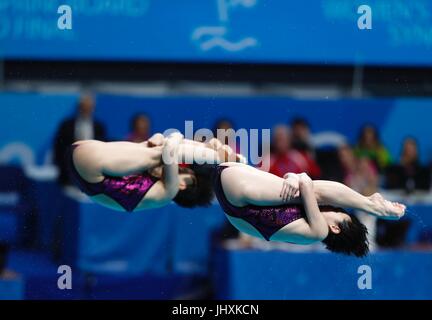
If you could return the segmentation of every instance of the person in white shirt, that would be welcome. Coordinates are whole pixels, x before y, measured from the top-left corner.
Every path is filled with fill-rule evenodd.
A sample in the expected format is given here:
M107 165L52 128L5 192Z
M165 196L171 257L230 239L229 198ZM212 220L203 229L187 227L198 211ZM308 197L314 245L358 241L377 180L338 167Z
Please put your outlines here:
M103 124L94 119L95 102L93 96L89 95L85 95L80 98L77 108L76 114L72 117L67 119L60 124L54 139L54 162L59 170L58 182L64 186L70 185L72 184L70 179L65 158L66 151L71 144L80 140L97 140L104 141L106 140L105 129Z

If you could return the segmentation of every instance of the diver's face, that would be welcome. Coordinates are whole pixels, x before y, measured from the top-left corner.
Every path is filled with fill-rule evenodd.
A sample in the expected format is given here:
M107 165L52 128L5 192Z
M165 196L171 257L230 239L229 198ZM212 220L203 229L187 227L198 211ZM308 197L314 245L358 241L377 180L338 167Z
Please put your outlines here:
M349 215L345 213L341 212L331 211L324 211L322 213L324 217L325 218L331 232L337 234L339 234L341 230L340 229L339 225L343 222L347 222L351 221L351 219Z
M196 179L194 175L193 174L183 173L184 174L179 174L179 190L184 190L191 186L195 185L196 181Z

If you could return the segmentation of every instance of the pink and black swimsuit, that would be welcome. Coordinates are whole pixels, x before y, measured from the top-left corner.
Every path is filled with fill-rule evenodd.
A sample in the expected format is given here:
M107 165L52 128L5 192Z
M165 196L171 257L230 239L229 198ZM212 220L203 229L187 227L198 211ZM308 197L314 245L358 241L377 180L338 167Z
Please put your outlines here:
M272 235L285 226L297 220L305 217L304 207L301 205L296 205L292 204L277 206L264 206L248 205L244 207L236 207L229 202L225 195L221 181L221 174L224 169L229 168L226 166L216 166L216 175L214 181L214 190L217 198L224 212L231 217L240 218L251 224L255 228L256 228L265 239L269 241Z
M72 145L68 154L68 159L71 175L75 183L80 189L83 192L89 196L95 196L99 194L103 194L113 199L128 212L132 212L142 200L147 193L158 180L158 179L147 173L136 175L132 175L121 177L114 177L106 175L102 182L94 183L90 183L82 178L76 169L73 160L73 152L79 145Z

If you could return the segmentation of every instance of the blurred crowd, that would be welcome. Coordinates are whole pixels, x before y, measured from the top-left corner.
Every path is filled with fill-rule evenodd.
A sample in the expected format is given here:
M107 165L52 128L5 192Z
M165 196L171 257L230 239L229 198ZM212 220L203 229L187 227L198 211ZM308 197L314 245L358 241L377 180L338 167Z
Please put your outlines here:
M351 145L346 139L333 139L330 144L317 143L320 132L314 133L307 120L303 118L295 118L272 127L269 152L261 156L269 162L269 172L281 177L288 172L298 173L305 172L313 178L337 181L343 183L366 196L379 192L397 193L399 197L408 197L420 195L430 196L431 178L431 163L422 163L416 138L407 136L401 143L399 157L393 158L380 138L378 130L372 125L366 124L359 130L357 138ZM67 149L72 143L79 140L94 139L104 141L113 140L107 136L106 125L95 118L95 101L92 95L84 95L80 99L73 115L59 124L53 143L54 154L53 161L59 172L58 183L64 187L73 189L68 172L68 164L64 161ZM32 185L19 168L0 168L0 170L8 170L8 174L2 174L5 191L25 191L27 206L18 206L12 210L18 210L26 220L24 225L26 229L19 232L19 243L23 243L25 247L35 247L37 224L37 211L34 198L31 202ZM372 250L377 247L397 248L405 245L407 233L410 228L410 218L397 221L378 220L374 217L361 212L354 212L367 227ZM298 246L265 241L247 236L237 230L226 221L224 225L212 234L212 243L217 246L223 246L233 248L248 248L300 250L319 250L319 246ZM144 113L138 113L130 119L129 132L118 139L139 143L147 140L153 133L151 119ZM238 130L235 125L229 118L219 118L214 124L212 129L214 136L218 136L218 130ZM424 228L421 238L416 243L424 248L430 248L432 243L432 229ZM4 269L9 245L0 242L0 275ZM241 150L238 141L226 138L220 138L223 144L227 144L239 154ZM5 178L10 176L10 181Z
M270 167L269 172L281 177L288 172L298 173L305 172L314 179L326 179L342 182L359 192L363 194L371 194L379 188L404 190L408 193L419 191L428 191L431 183L431 166L420 161L418 145L414 137L407 137L401 144L400 158L393 160L386 147L380 140L378 131L374 126L366 124L359 132L357 141L352 145L345 143L336 144L328 148L316 148L307 119L295 118L288 124L280 124L272 128L272 133L270 153L262 156L269 158ZM94 118L95 103L92 95L85 95L80 99L75 115L61 123L57 131L54 144L55 155L54 160L60 169L59 181L63 184L68 182L63 156L67 147L75 141L88 139L107 140L105 126ZM140 143L148 139L152 133L150 119L145 113L134 115L130 122L130 131L124 140ZM213 130L215 137L218 130L236 129L230 119L219 119L214 125ZM235 150L240 152L239 145L230 145ZM229 144L228 138L221 143Z
M286 124L279 124L273 127L271 140L270 153L264 155L270 163L269 172L281 177L288 172L298 173L305 172L314 179L321 179L337 181L345 184L363 195L368 196L376 192L394 192L403 197L415 194L428 194L431 186L432 165L420 161L419 148L415 138L408 136L401 142L400 154L399 158L393 159L385 145L381 142L377 128L369 124L365 124L359 131L357 140L353 145L341 140L330 145L316 147L307 119L297 118ZM371 251L378 247L396 248L404 245L410 224L409 220L404 219L397 221L378 220L373 216L360 212L355 212L361 221L368 227ZM303 246L297 246L286 244L270 243L238 233L228 222L217 236L218 241L229 245L233 245L232 239L240 240L234 244L234 248L255 246L261 248L287 248L291 250L308 250ZM227 119L219 120L215 128L235 129L231 121ZM432 236L429 230L424 236L424 245L430 247Z
M298 173L305 172L314 179L326 179L340 182L367 196L379 191L388 190L395 190L401 194L407 195L430 191L432 165L420 162L419 148L415 138L407 137L401 143L400 156L394 160L384 144L380 139L378 130L373 125L365 124L359 131L357 141L351 144L341 140L330 145L317 147L307 118L294 118L288 123L275 125L272 130L270 153L262 155L270 163L269 172L281 177L288 172ZM85 95L80 99L74 116L61 122L54 141L54 161L59 169L59 183L65 186L70 185L67 166L63 159L67 147L75 141L87 139L107 140L105 126L94 118L95 102L91 95ZM393 222L378 220L371 216L358 212L358 216L368 227L373 250L374 244L387 247L402 246L410 223L404 220ZM147 140L152 133L151 120L145 113L134 115L130 121L130 132L122 139L138 143ZM243 246L251 245L253 240L239 233L227 223L216 235L217 242L240 237ZM216 137L218 130L237 130L230 119L222 118L214 123L212 130ZM222 143L229 144L232 149L241 152L237 142L224 138Z
M365 124L360 130L357 141L352 145L346 142L340 142L329 146L317 148L311 133L311 129L306 119L296 118L288 124L280 124L275 126L272 131L270 154L266 155L269 159L270 167L269 172L281 177L288 172L298 173L305 172L314 179L323 179L341 182L362 194L368 196L376 192L386 190L394 190L404 195L426 192L430 191L432 166L420 161L418 145L415 138L407 137L402 141L399 159L393 159L386 147L380 140L378 131L373 125ZM378 220L374 217L361 212L355 212L362 221L368 228L371 251L378 247L398 247L403 246L410 224L408 220L392 221ZM236 232L228 223L219 235L223 241L230 238L240 238L236 245L242 247L254 246L263 248L284 247L293 247L293 245L283 245L264 242ZM431 235L425 235L425 242L430 243ZM296 249L304 250L304 247Z
M431 183L431 172L432 166L421 162L417 143L414 137L407 137L401 143L400 157L394 160L385 146L380 140L378 131L374 126L366 124L362 127L358 135L358 140L352 145L345 142L319 148L315 146L310 127L306 119L296 118L288 124L278 124L272 130L270 153L265 155L269 160L270 165L269 172L281 177L288 172L298 173L305 172L314 179L326 179L341 182L366 196L372 194L379 189L402 190L408 194L418 191L429 191ZM232 123L227 119L218 121L215 128L220 129L235 129ZM231 146L238 151L238 146Z

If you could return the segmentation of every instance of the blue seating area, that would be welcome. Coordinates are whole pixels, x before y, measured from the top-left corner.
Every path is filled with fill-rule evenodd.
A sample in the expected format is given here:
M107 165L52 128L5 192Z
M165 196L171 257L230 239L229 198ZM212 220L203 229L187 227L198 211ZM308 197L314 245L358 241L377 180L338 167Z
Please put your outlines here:
M344 299L432 299L432 279L430 272L432 265L432 254L428 252L402 252L404 251L374 253L364 259L359 259L323 253L307 253L267 252L251 250L247 251L219 251L216 259L217 263L214 272L214 283L219 287L216 291L218 299ZM367 265L371 267L372 273L372 289L360 290L356 284L361 275L357 272L360 265Z
M143 273L139 275L95 273L90 273L79 268L72 268L72 290L60 290L57 286L58 277L57 270L59 263L54 262L46 253L31 251L15 250L10 254L8 267L20 275L18 279L0 281L0 299L11 299L15 300L24 299L32 300L47 299L59 300L70 299L150 299L154 300L163 299L171 299L181 295L185 291L190 290L196 278L179 274L171 274L166 272L158 274L150 273Z
M20 300L24 298L25 296L24 280L20 277L15 277L17 278L5 279L0 279L0 300Z
M224 222L224 217L216 205L205 211L181 209L174 205L160 209L131 214L112 211L92 203L80 203L64 195L54 183L43 182L34 184L38 195L39 228L40 232L37 241L39 250L13 250L9 258L8 268L18 273L22 278L25 290L21 297L28 299L112 299L116 298L129 299L168 299L183 295L193 290L209 273L210 249L210 239L212 232ZM58 290L57 285L57 267L63 264L71 265L73 272L73 290Z

